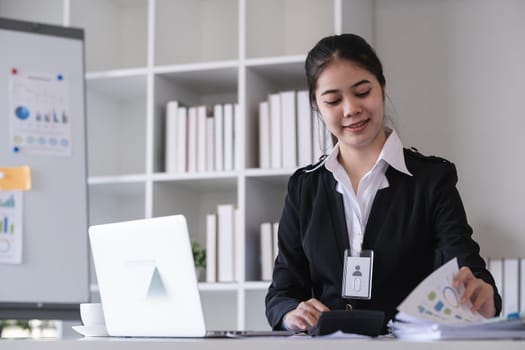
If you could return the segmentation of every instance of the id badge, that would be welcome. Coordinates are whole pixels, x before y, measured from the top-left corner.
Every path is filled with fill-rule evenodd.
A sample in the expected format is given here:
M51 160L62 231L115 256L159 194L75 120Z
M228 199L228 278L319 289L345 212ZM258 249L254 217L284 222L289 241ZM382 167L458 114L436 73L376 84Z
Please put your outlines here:
M350 255L348 250L345 250L344 259L343 281L342 292L342 297L350 299L371 299L373 264L373 250L363 250L359 256L354 257Z

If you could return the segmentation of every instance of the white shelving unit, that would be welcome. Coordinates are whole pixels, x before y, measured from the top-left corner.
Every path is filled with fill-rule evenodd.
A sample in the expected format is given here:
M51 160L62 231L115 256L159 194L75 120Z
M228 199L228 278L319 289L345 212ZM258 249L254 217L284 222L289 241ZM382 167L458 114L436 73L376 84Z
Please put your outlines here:
M264 298L269 282L259 282L258 234L260 222L278 221L289 175L294 169L270 170L258 169L257 113L258 103L266 99L268 94L289 89L305 89L304 61L307 51L323 36L350 30L373 40L373 1L365 0L47 0L0 0L0 16L85 28L86 39L88 155L90 208L90 224L161 216L179 213L186 215L192 237L204 244L205 236L205 214L214 212L219 203L235 203L240 210L241 251L237 252L236 262L244 272L244 279L236 283L199 284L208 328L269 329L264 313ZM241 168L234 171L173 175L165 172L164 157L164 118L166 102L177 99L188 105L238 103L242 117L236 131Z

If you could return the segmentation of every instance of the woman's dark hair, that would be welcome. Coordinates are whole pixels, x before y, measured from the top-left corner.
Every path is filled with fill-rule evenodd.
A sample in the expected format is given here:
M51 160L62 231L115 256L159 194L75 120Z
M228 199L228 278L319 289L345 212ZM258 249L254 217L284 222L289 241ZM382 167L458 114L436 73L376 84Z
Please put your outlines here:
M377 79L381 87L384 89L386 83L383 73L382 65L373 48L360 36L353 34L343 34L339 35L329 36L320 40L308 53L305 63L305 68L309 91L310 104L314 111L318 109L316 104L315 93L318 78L321 73L328 64L335 59L345 59L353 62L369 72Z

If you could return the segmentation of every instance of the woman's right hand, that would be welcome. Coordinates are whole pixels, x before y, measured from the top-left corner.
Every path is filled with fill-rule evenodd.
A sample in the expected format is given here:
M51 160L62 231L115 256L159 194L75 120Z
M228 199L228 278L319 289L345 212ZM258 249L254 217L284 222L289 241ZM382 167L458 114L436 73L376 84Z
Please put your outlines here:
M321 312L328 311L330 309L314 297L310 299L302 302L293 310L287 313L283 318L283 324L286 329L297 331L304 331L313 326L317 323Z

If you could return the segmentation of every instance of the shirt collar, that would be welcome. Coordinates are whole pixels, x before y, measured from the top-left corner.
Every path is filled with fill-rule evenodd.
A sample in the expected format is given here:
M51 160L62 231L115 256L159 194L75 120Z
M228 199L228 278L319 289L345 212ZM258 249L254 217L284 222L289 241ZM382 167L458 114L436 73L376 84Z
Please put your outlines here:
M403 146L401 141L395 130L388 129L387 132L390 132L380 153L376 164L382 160L394 168L398 171L410 176L412 175L407 168L404 155ZM339 143L337 143L328 155L324 162L325 167L332 172L338 168L339 163L337 159L339 152Z
M391 130L390 134L387 138L382 150L378 158L378 162L381 158L383 160L398 171L407 175L412 176L412 175L407 168L406 165L403 148L403 145L395 130Z

